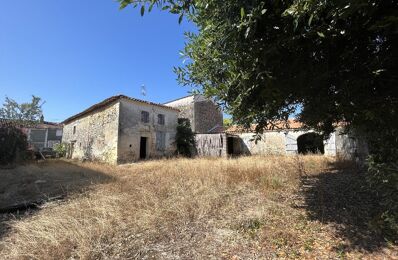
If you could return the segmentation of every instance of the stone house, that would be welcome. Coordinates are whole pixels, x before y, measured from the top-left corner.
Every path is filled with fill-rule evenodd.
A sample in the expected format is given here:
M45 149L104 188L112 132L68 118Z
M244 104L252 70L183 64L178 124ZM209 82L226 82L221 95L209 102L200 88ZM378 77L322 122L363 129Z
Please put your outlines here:
M156 158L173 155L175 151L175 139L179 110L174 108L159 104L128 97L123 95L117 95L109 98L99 103L94 105L80 113L69 118L63 122L64 126L63 142L69 144L69 150L67 156L73 159L79 159L98 160L113 164L130 163L141 159L152 158Z
M223 114L221 110L214 101L207 98L199 94L195 94L164 103L164 105L176 108L180 110L179 118L186 118L190 120L192 130L194 133L201 134L215 133L220 132L220 128L223 128Z

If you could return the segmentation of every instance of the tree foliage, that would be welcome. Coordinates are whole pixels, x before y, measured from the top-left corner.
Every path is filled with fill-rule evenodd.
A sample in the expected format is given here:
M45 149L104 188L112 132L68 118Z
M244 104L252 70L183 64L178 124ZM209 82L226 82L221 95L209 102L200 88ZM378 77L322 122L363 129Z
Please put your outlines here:
M22 159L24 159L28 146L26 134L23 132L23 128L31 126L38 122L42 117L41 98L33 96L31 102L23 103L19 104L13 99L6 97L5 101L2 108L0 108L0 164L8 164L13 163L18 156Z
M233 125L233 121L232 118L224 118L223 121L223 126L225 127L229 127Z
M261 131L264 126L279 120L287 120L293 113L303 123L327 136L342 122L365 135L368 141L371 155L369 177L369 182L385 194L380 197L387 200L385 209L394 208L398 199L397 174L398 148L398 89L397 85L398 43L398 0L280 0L276 1L254 0L120 0L121 8L130 4L141 5L141 14L155 6L186 17L197 25L199 33L187 33L187 42L183 52L187 61L183 67L175 68L180 83L197 88L208 96L213 97L233 115L235 122L247 125L258 123L257 130Z
M195 136L191 128L191 125L189 120L184 118L179 118L178 121L176 137L177 154L180 155L187 157L191 157L195 155Z
M2 108L0 108L0 118L3 119L25 123L38 121L42 118L41 98L36 96L32 96L31 102L22 103L18 103L14 100L8 97L6 97L5 101Z
M19 155L22 160L28 145L26 136L21 129L17 127L13 124L9 122L1 121L0 119L0 165L7 165L13 163Z
M398 2L393 0L360 0L356 1L340 0L333 1L309 0L282 1L236 0L231 1L211 0L158 0L139 1L131 0L120 0L122 7L132 4L148 5L148 11L155 5L181 15L185 15L199 27L199 34L187 33L188 40L184 52L185 56L190 62L184 67L176 69L181 83L199 88L209 96L213 96L231 112L236 120L244 124L259 123L259 129L271 121L286 119L300 107L301 111L298 116L302 122L327 134L333 131L335 125L342 121L362 126L364 122L377 121L380 117L392 119L396 119L397 94L396 59L398 12Z

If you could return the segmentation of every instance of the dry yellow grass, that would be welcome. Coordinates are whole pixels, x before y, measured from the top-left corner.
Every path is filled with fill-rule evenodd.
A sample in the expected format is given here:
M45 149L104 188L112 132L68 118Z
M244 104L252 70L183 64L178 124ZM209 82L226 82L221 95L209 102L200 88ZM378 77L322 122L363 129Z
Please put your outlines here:
M337 237L332 227L317 220L308 219L305 209L293 205L302 200L298 194L303 175L315 175L330 169L333 159L320 156L299 157L244 157L236 159L178 159L154 161L124 166L113 166L90 163L78 164L69 167L79 167L82 173L89 172L96 182L89 186L79 186L65 201L50 203L40 210L6 222L11 227L0 240L0 258L9 259L239 259L288 258L339 257L343 253L349 257L391 255L391 248L384 247L387 252L376 251L369 253L359 249L343 252L337 247L345 241ZM58 163L65 172L64 162L52 162L47 165L56 171Z

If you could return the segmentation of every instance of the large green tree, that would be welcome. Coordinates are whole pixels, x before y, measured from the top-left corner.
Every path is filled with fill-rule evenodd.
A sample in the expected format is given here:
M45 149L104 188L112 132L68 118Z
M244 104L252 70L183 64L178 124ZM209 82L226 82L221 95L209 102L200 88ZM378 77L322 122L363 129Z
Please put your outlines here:
M34 125L42 119L42 101L40 97L33 96L30 102L19 103L8 97L6 97L2 107L0 109L0 165L13 163L17 158L22 159L25 157L27 148L28 148L27 138L22 128Z
M17 158L22 159L25 157L27 148L28 148L27 138L21 127L30 126L36 124L41 118L42 120L41 98L33 96L31 102L19 103L10 98L6 97L4 104L0 109L0 165L12 164Z
M139 0L120 0L122 8L130 4L141 5L141 14L157 5L174 13L186 16L198 26L199 34L187 33L188 39L184 53L189 62L185 67L176 69L181 83L197 87L208 95L214 97L229 110L236 120L242 123L259 123L259 129L271 121L286 119L299 108L299 119L311 127L327 133L333 132L334 125L342 121L363 127L367 122L379 122L381 118L390 118L384 124L397 118L397 81L396 72L397 50L398 0L360 0L356 1L342 0L329 1L325 0L281 0L277 1L241 0L224 1L220 0Z
M119 0L122 8L132 4L141 8L141 14L155 6L180 15L180 20L185 16L198 26L198 33L187 33L187 42L183 53L188 61L184 67L176 68L179 80L182 84L191 86L213 97L233 115L235 121L245 124L258 123L258 132L266 125L278 120L285 120L293 114L309 127L314 128L327 135L333 131L337 124L344 122L348 127L364 134L370 146L370 183L379 190L384 190L380 194L391 217L390 225L398 230L398 206L398 173L397 169L398 153L398 79L397 75L398 53L398 0L390 0L228 0Z

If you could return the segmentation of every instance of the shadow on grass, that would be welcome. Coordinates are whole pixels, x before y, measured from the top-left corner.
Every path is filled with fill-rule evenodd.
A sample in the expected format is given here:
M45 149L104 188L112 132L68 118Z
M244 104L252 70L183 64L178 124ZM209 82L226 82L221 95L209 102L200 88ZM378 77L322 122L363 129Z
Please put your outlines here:
M13 219L22 219L35 213L40 210L40 206L53 199L66 199L72 195L84 192L91 186L95 184L110 182L113 178L101 172L96 171L69 162L58 160L49 160L44 162L27 164L19 166L13 169L0 169L0 211L4 212L13 209L8 212L0 214L0 240L9 230L8 222Z
M303 206L306 210L308 215L311 220L317 220L325 224L332 224L336 229L338 235L347 242L335 249L337 251L347 251L358 250L370 252L375 252L387 245L381 233L375 230L374 220L379 212L378 207L378 202L367 189L363 172L352 163L344 162L337 162L332 164L329 172L325 172L315 175L304 176L301 180L302 184L302 194L305 200Z

